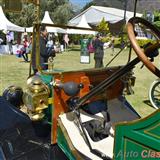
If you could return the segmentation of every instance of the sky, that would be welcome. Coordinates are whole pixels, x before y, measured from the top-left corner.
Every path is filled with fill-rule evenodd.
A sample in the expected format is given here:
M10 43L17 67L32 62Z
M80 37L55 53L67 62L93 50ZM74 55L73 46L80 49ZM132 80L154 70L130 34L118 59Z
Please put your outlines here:
M81 7L85 6L87 2L88 3L92 1L93 0L69 0L74 4L79 5Z

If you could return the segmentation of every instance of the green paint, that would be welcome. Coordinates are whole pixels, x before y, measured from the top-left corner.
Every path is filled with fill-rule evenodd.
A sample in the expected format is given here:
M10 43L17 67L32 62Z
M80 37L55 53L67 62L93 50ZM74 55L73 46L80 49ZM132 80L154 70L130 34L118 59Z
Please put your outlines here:
M58 127L57 134L58 144L59 146L69 159L70 160L76 160L76 159L72 153L72 152L69 147L66 139L65 138L65 137L60 127Z
M124 123L116 125L115 141L114 152L114 159L117 160L130 160L135 159L133 160L138 160L142 159L149 160L153 159L156 160L160 159L160 119L159 121L160 113L160 109L153 114L145 119L141 119L133 123Z
M43 82L49 87L50 91L50 97L53 97L52 89L52 85L51 87L50 83L52 80L53 76L49 75L47 75L41 74L40 76ZM49 124L52 124L52 117L51 119L52 115L52 104L49 104L47 109L44 110L45 115L44 119L48 121Z

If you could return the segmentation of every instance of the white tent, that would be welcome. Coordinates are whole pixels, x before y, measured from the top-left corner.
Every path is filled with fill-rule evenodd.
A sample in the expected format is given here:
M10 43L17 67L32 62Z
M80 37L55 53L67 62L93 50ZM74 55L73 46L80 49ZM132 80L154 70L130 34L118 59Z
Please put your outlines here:
M43 23L53 24L53 22L50 17L49 14L48 10L47 12L46 10L43 18L42 20L42 24Z
M48 25L47 30L48 32L61 33L66 33L66 30L63 29L58 27L49 27ZM54 24L49 15L49 12L47 11L46 10L43 18L41 22L41 23ZM27 29L26 27L26 32L33 32L33 27L28 27Z
M81 20L77 26L78 27L91 28L88 24L86 20L86 19L85 15L82 15Z
M67 29L67 33L70 34L91 34L95 35L97 33L95 31L87 30L73 29ZM79 21L78 25L75 26L80 27L82 27L87 29L91 29L91 28L88 24L86 20L86 19L85 15L82 15L80 22Z
M21 27L10 22L6 17L3 11L1 5L0 7L0 19L1 21L0 26L0 30L4 30L7 31L7 30L11 31L24 32L24 27Z
M75 17L69 21L69 24L74 25L80 24L79 23L83 15L85 15L87 23L95 25L99 23L102 19L102 18L106 19L104 20L110 23L115 23L124 19L124 10L108 7L96 6L92 6L90 7L82 12L82 13L79 14ZM134 16L134 12L126 11L126 21L127 21L132 17ZM136 16L141 17L142 15L143 14L136 13Z

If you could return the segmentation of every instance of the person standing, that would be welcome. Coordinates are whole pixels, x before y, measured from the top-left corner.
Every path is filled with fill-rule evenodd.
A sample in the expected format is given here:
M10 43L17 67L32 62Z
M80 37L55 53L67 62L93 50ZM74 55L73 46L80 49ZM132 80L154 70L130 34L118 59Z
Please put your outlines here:
M65 34L63 38L64 42L64 50L66 51L68 47L69 43L69 39L68 34Z
M52 36L49 36L46 46L49 48L54 47L54 42Z
M23 41L23 47L21 49L21 54L23 58L25 61L25 62L29 62L28 59L28 51L29 43L27 37L28 36L24 36Z
M8 47L9 54L13 55L13 52L12 43L14 39L14 33L10 31L8 31L6 35L6 39Z
M40 28L40 65L42 69L42 70L46 70L48 69L48 65L46 65L48 61L48 58L51 57L55 57L55 50L53 49L48 49L47 44L47 39L48 33L45 25L42 25ZM38 70L36 67L36 57L35 53L36 55L35 48L34 51L32 55L32 67L35 75ZM34 49L35 47L37 45L34 45Z
M96 36L96 38L93 43L93 46L95 50L94 55L95 64L95 68L99 68L103 67L103 62L104 52L104 48L103 50L104 43L102 41L102 34L100 33L99 32Z

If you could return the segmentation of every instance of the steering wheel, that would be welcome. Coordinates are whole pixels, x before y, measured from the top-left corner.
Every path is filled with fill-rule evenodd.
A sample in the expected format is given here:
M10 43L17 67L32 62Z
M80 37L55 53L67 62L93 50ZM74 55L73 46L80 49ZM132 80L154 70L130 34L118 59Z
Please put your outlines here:
M132 46L134 50L139 58L149 70L157 76L160 77L160 71L147 57L151 52L160 47L160 43L159 43L160 41L157 41L157 43L152 45L150 46L152 47L148 47L145 51L142 50L138 44L138 43L135 36L134 27L135 24L139 23L143 25L149 29L150 29L151 32L155 35L157 39L160 39L160 31L154 26L146 20L138 17L134 17L130 19L127 24L127 28L128 36L130 40Z

